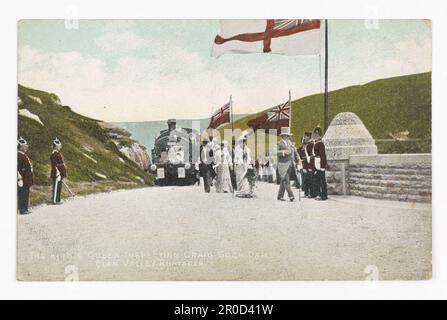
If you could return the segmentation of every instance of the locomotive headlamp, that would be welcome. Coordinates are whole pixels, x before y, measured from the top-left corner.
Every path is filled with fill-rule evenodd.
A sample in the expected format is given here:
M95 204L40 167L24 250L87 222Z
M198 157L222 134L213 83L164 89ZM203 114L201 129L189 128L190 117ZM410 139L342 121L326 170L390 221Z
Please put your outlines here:
M185 165L185 169L188 170L191 168L191 164L190 163L186 163Z
M150 167L151 171L156 171L157 167L155 164L152 164Z

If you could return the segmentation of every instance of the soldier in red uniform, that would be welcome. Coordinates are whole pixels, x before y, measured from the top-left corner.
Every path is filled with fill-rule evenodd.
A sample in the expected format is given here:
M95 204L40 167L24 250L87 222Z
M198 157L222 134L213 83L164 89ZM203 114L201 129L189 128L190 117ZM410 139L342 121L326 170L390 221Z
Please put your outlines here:
M305 132L303 137L302 140L302 144L299 148L298 151L299 157L301 161L302 166L301 170L302 180L302 188L304 192L305 197L309 197L311 193L311 183L310 183L312 178L311 174L309 171L309 160L307 156L306 158L306 149L310 141L311 137L311 133L309 132Z
M319 127L315 128L313 133L314 137L313 153L315 168L316 169L315 174L315 178L318 195L314 200L327 200L327 185L326 180L325 173L327 166L327 160L325 150L325 146L321 139L322 139L322 129Z
M28 145L25 139L24 140L21 136L18 140L18 149L17 172L18 196L18 207L20 214L29 214L30 212L28 208L29 204L29 198L30 188L33 184L33 170L32 163L26 153L28 150Z
M307 168L308 179L307 184L308 182L308 194L307 198L316 198L318 194L316 185L317 183L315 173L316 173L315 166L315 162L313 154L314 141L311 141L311 137L312 135L309 131L310 137L304 149L307 162L308 170Z
M60 152L62 145L58 138L55 138L53 142L53 151L50 157L51 165L51 169L52 187L53 185L52 192L52 204L62 204L61 198L62 184L63 179L67 176L66 172L66 168L62 154Z

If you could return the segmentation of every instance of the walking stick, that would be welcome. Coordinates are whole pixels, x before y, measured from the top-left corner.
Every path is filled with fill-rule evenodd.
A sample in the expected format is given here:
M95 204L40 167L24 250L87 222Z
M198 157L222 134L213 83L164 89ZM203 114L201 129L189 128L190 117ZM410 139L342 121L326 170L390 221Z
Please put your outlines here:
M75 195L68 186L65 182L66 181L62 180L63 185L65 186L71 195L72 196L74 197Z

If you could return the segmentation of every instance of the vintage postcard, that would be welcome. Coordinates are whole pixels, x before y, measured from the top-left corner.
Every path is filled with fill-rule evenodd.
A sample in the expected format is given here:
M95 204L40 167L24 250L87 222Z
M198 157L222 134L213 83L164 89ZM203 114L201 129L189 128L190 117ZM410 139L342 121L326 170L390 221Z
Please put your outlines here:
M17 280L28 281L268 280L426 280L432 277L432 181L431 112L432 28L430 20L327 20L297 19L237 20L22 20L18 22L17 245Z

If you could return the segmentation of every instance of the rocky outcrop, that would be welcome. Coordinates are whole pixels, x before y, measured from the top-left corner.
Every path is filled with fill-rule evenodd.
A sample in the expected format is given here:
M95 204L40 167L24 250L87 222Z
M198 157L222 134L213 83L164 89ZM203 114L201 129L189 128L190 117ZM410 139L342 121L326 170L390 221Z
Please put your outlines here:
M146 147L145 147L140 144L136 142L133 142L130 146L124 145L126 146L119 146L118 144L119 151L129 159L139 165L143 170L147 170L149 168L150 164L150 160Z
M115 144L120 152L128 159L135 163L144 170L147 170L151 164L149 155L145 146L132 139L130 132L124 129L112 124L108 123L100 123L101 127L105 130L107 134L112 140Z

